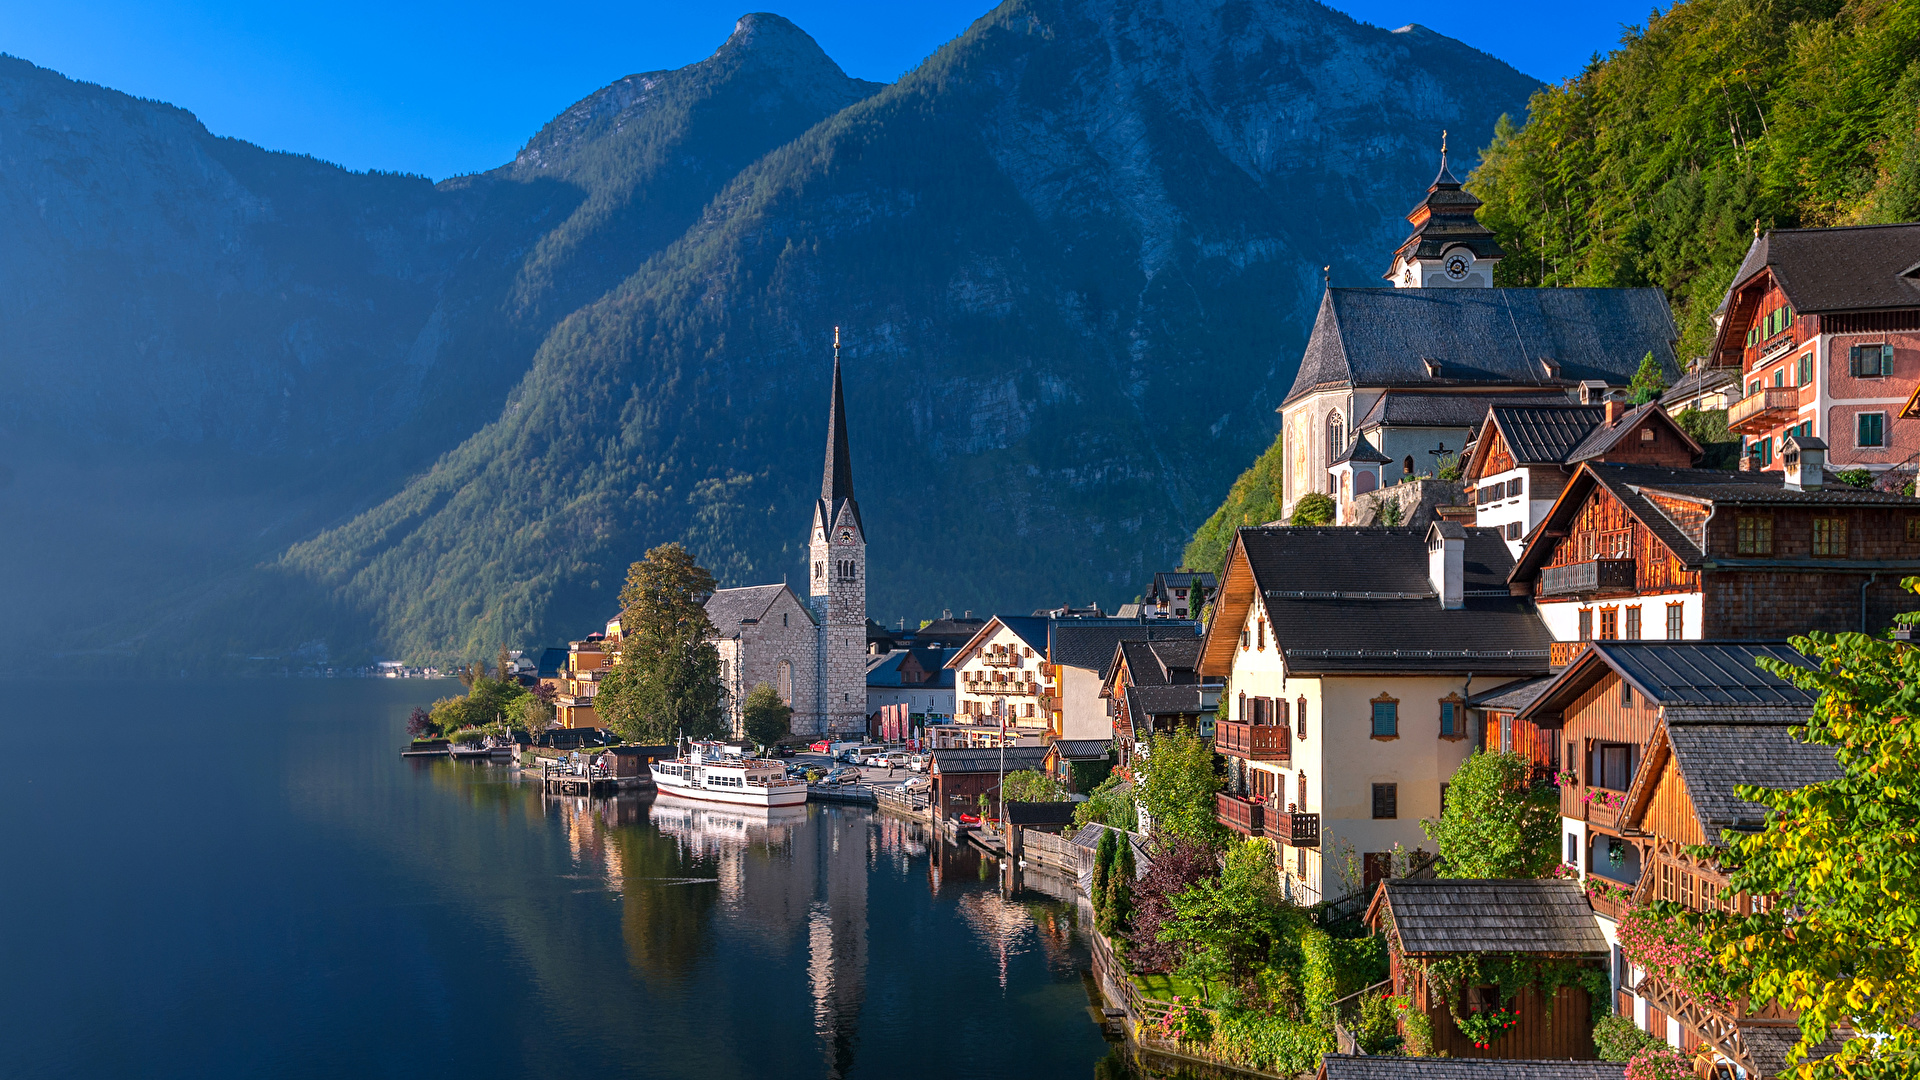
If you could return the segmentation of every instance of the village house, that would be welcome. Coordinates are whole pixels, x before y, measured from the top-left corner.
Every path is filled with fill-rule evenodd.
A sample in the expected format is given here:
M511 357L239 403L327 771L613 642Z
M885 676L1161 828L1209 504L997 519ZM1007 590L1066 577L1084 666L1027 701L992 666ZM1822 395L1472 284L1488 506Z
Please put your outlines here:
M1056 687L1052 736L1070 740L1109 740L1115 736L1113 718L1102 689L1121 642L1166 642L1190 647L1198 642L1199 622L1167 618L1147 621L1112 619L1054 620L1049 626L1048 660Z
M887 706L905 705L914 726L944 722L952 718L956 709L954 671L944 665L949 651L936 641L921 645L912 645L870 658L867 679L867 707L870 715Z
M1786 470L1739 473L1591 462L1581 464L1525 546L1512 571L1511 586L1534 597L1556 641L1781 638L1813 628L1835 631L1881 629L1906 606L1898 583L1902 575L1920 570L1920 500L1826 482L1820 440L1789 438Z
M618 636L610 640L605 633L597 633L569 643L564 664L551 680L544 680L554 689L555 721L558 727L570 729L596 729L602 726L594 706L594 698L601 680L611 666L610 654L617 649ZM609 624L617 625L617 618Z
M1180 570L1173 572L1157 572L1143 599L1141 614L1146 617L1186 620L1199 618L1201 610L1212 595L1216 585L1215 574Z
M1843 228L1775 230L1756 236L1715 317L1718 323L1710 363L1739 376L1742 395L1728 410L1728 429L1743 435L1749 468L1781 469L1781 441L1790 435L1820 437L1829 447L1828 464L1837 469L1865 469L1879 474L1899 467L1910 478L1912 457L1920 448L1920 419L1904 411L1920 382L1920 223Z
M1364 918L1371 929L1387 937L1393 995L1405 996L1430 1025L1432 1056L1446 1058L1593 1060L1597 1055L1592 1037L1594 996L1606 999L1609 944L1598 928L1580 884L1570 880L1393 879L1381 882ZM1523 987L1511 1002L1503 1003L1497 987L1446 981L1434 973L1442 961L1470 955L1525 956L1543 968L1556 967L1590 970L1594 989L1581 986L1574 971L1560 972L1550 999L1537 983ZM1462 1031L1454 1018L1503 1007L1517 1014L1518 1022L1483 1045Z
M1500 533L1441 520L1426 528L1261 527L1240 529L1229 551L1197 670L1203 678L1226 680L1229 716L1215 724L1215 748L1228 759L1228 788L1218 796L1218 820L1239 834L1270 836L1283 846L1288 894L1303 903L1338 899L1388 876L1394 846L1411 850L1427 842L1417 820L1439 815L1445 784L1473 748L1467 700L1478 691L1548 673L1551 637L1529 597L1511 595L1505 581L1513 563Z
M1048 745L1042 768L1047 775L1063 784L1071 791L1080 794L1087 794L1105 780L1111 769L1112 759L1107 740L1055 740Z
M1670 900L1696 910L1751 911L1766 900L1731 891L1727 866L1698 851L1725 847L1724 834L1763 829L1766 810L1735 795L1740 784L1787 790L1842 776L1831 747L1802 743L1793 734L1812 712L1814 696L1755 665L1763 656L1805 667L1811 662L1782 642L1598 642L1587 645L1516 718L1565 746L1558 756L1565 860L1587 886L1599 928L1609 944L1616 1011L1690 1055L1704 1045L1751 1076L1775 1077L1799 1034L1793 1015L1774 1010L1718 1012L1681 994L1657 972L1630 966L1618 948L1617 926L1628 905Z
M1330 288L1325 292L1294 382L1282 404L1283 516L1308 492L1334 492L1332 467L1346 454L1355 434L1364 434L1377 456L1383 485L1410 475L1437 473L1447 457L1460 455L1492 405L1575 403L1579 394L1625 387L1649 353L1669 381L1679 375L1673 344L1678 338L1664 294L1653 288L1493 288L1492 271L1502 254L1489 230L1474 218L1480 203L1452 176L1443 156L1441 168L1422 203L1407 216L1414 230L1394 254L1387 289Z
M1612 399L1593 405L1496 406L1488 410L1462 476L1474 505L1476 525L1501 530L1517 559L1528 536L1551 509L1575 469L1581 462L1598 461L1690 468L1700 459L1703 449L1654 402L1634 408Z
M1112 723L1112 735L1119 764L1129 768L1155 734L1185 730L1207 740L1213 737L1213 721L1222 685L1219 680L1202 680L1197 668L1202 643L1200 638L1119 642L1108 664L1099 695L1105 700Z

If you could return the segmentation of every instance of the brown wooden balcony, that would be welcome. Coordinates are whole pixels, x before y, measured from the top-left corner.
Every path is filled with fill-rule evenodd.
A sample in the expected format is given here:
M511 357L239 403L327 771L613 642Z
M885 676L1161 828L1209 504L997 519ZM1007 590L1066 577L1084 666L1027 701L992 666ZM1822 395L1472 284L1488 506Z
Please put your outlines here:
M1235 721L1222 721L1215 724L1215 748L1220 753L1240 757L1247 760L1285 762L1290 760L1290 744L1289 729L1282 725L1258 725Z
M1587 642L1576 641L1574 642L1551 642L1549 648L1549 666L1555 668L1562 668L1571 664L1586 647Z
M1763 434L1784 423L1798 411L1800 392L1798 388L1786 387L1766 387L1730 405L1727 416L1727 425L1729 430L1746 434Z
M1216 799L1216 816L1220 823L1236 833L1248 836L1263 836L1265 808L1264 803L1224 792L1219 792Z
M1320 842L1320 814L1293 811L1270 811L1265 816L1266 835L1290 846L1297 847L1318 847Z
M1632 559L1593 559L1582 562L1544 568L1541 572L1541 596L1590 598L1610 594L1632 594L1636 588L1636 565Z

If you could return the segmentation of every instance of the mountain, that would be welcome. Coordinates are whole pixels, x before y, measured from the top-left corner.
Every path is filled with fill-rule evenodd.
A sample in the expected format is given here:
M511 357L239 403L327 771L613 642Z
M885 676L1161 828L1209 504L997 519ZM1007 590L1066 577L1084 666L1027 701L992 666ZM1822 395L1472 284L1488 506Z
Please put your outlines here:
M871 546L870 611L887 622L941 608L1029 610L1044 603L1129 600L1150 572L1170 564L1236 468L1270 442L1322 280L1374 280L1404 229L1401 217L1433 175L1440 131L1483 140L1503 113L1519 113L1539 84L1480 52L1416 26L1388 32L1306 0L1008 0L898 83L842 109L734 176L688 229L613 288L557 321L498 416L380 505L287 551L258 595L315 597L366 639L335 644L422 658L490 654L496 643L559 640L605 618L629 561L654 542L684 539L727 585L797 576L823 440L831 327L843 325L855 475ZM549 241L558 258L593 265L600 226L583 223L578 241ZM593 141L601 127L561 119L558 133ZM555 286L556 309L584 294Z
M715 57L683 69L630 76L566 111L500 170L434 185L418 177L365 174L211 135L186 111L76 82L13 58L0 58L0 369L0 548L34 572L17 575L4 593L21 616L0 632L5 651L32 666L49 650L114 654L143 645L158 665L189 652L214 657L366 637L364 622L329 623L323 598L260 595L254 565L380 501L494 417L555 321L619 283L690 226L717 192L751 162L879 87L844 76L796 27L774 16L747 16Z

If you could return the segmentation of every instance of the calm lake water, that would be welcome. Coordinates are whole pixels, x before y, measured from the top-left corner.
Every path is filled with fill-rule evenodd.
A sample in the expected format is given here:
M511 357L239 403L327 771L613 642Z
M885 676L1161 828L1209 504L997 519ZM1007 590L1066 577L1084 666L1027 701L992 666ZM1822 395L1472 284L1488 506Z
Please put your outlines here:
M814 805L770 818L644 798L594 801L548 798L501 767L397 757L410 707L459 688L447 681L346 680L17 686L15 700L87 734L75 751L32 737L0 792L0 1077L690 1077L1090 1077L1108 1049L1090 1018L1081 975L1089 960L1071 908L1031 891L1007 899L976 858L940 845L917 825L867 811Z

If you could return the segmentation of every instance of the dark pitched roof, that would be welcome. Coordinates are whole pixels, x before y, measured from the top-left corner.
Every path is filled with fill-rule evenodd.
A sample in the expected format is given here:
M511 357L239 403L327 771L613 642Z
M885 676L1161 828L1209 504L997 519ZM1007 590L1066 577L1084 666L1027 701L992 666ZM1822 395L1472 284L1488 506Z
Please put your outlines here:
M1789 705L1811 711L1815 696L1758 667L1754 660L1763 656L1810 668L1810 661L1786 643L1682 641L1607 641L1591 643L1590 649L1647 696L1663 705Z
M1104 758L1108 755L1108 740L1098 739L1089 739L1071 740L1057 739L1049 747L1059 750L1060 756L1069 760L1092 760Z
M1833 747L1800 742L1790 725L1775 724L1670 724L1665 735L1705 837L1718 845L1722 829L1756 831L1764 827L1768 811L1763 806L1739 798L1734 790L1741 784L1787 791L1844 776Z
M1487 675L1545 673L1551 636L1530 598L1510 596L1505 580L1513 560L1499 529L1465 528L1464 607L1444 610L1429 581L1425 529L1373 527L1261 527L1240 529L1238 536L1290 670L1297 672L1474 671Z
M867 685L873 687L938 690L954 688L955 671L944 666L950 650L930 648L924 645L895 650L877 658L868 665ZM900 668L910 654L931 677L929 682L903 683Z
M1198 640L1200 623L1189 620L1169 620L1133 621L1097 619L1051 620L1048 624L1048 647L1045 653L1049 662L1099 672L1104 679L1122 641L1173 640Z
M1657 402L1648 403L1628 409L1611 425L1600 423L1595 425L1584 440L1566 455L1566 462L1578 462L1601 456L1611 451L1630 433L1638 428L1642 422L1657 414L1656 425L1663 426L1683 440L1697 456L1702 448L1682 429L1671 422Z
M1755 239L1719 308L1724 312L1733 293L1763 269L1771 266L1774 278L1797 312L1807 313L1920 306L1920 276L1914 269L1920 262L1920 224L1903 224L1817 229L1774 229Z
M1450 1058L1326 1054L1322 1060L1322 1070L1326 1080L1623 1080L1626 1064L1599 1061Z
M1609 948L1579 883L1563 879L1389 879L1384 885L1383 899L1403 951L1415 955L1480 952L1514 952L1607 955Z
M958 666L976 640L983 642L990 636L989 632L995 622L1010 631L1038 655L1046 656L1048 618L1041 617L998 615L980 624L968 641L958 648L948 651L944 658L944 663L949 666Z
M1144 640L1122 640L1116 645L1117 656L1109 662L1106 670L1109 677L1114 669L1114 661L1124 657L1133 686L1161 686L1181 682L1199 682L1196 670L1202 643L1200 637Z
M1486 710L1505 711L1517 711L1530 704L1546 691L1554 680L1554 676L1548 675L1507 684L1468 699L1469 706Z
M739 637L741 624L749 620L759 620L764 616L781 593L790 589L785 583L716 590L704 606L708 616L721 638ZM800 607L810 621L814 618L803 602Z
M1360 430L1377 426L1477 428L1486 417L1489 409L1499 407L1553 407L1565 405L1568 399L1564 391L1555 390L1544 393L1473 394L1408 391L1392 391L1381 394L1354 428Z
M1048 802L1024 802L1008 800L1005 804L1005 816L1008 823L1015 825L1066 825L1071 823L1076 803L1070 801Z
M1202 687L1196 683L1179 685L1135 686L1128 691L1129 712L1136 720L1143 717L1157 715L1197 714L1203 711Z
M536 676L540 678L550 678L557 677L559 673L566 665L570 651L563 647L546 647L542 652L536 671Z
M1003 750L996 748L965 748L961 749L937 749L933 751L934 771L944 774L993 773L1002 768ZM1039 770L1044 764L1046 747L1005 747L1004 754L1004 766L1007 773L1022 770Z
M1707 393L1711 393L1737 381L1736 374L1725 368L1704 365L1684 375L1662 394L1660 399L1662 403L1679 403Z
M1480 259L1497 259L1503 255L1492 230L1478 221L1475 213L1483 204L1451 174L1443 148L1440 168L1425 197L1406 217L1416 228L1394 252L1394 263L1403 257L1422 259L1438 258L1450 247L1465 245ZM1393 276L1391 267L1385 277Z
M1490 409L1489 420L1499 431L1509 452L1518 464L1548 464L1565 462L1569 456L1604 419L1604 406L1561 404L1554 405L1518 406L1496 405Z
M1216 577L1212 572L1174 571L1172 572L1157 572L1149 588L1148 595L1157 597L1170 595L1170 590L1178 588L1192 588L1196 587L1206 590L1212 590L1216 585Z
M1363 463L1388 463L1392 460L1375 448L1365 435L1356 431L1347 449L1329 464L1336 465L1348 462Z
M1591 378L1626 386L1646 353L1651 352L1669 380L1679 374L1672 345L1678 337L1664 295L1657 289L1544 288L1540 289L1384 289L1327 289L1288 401L1324 386L1432 387L1449 384L1492 383L1560 387ZM1430 375L1427 360L1439 363L1440 378ZM1557 376L1548 375L1547 360L1556 365Z

